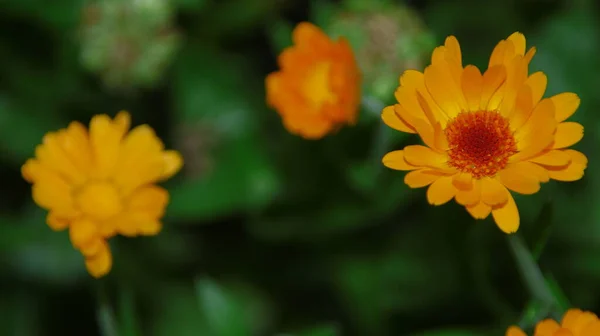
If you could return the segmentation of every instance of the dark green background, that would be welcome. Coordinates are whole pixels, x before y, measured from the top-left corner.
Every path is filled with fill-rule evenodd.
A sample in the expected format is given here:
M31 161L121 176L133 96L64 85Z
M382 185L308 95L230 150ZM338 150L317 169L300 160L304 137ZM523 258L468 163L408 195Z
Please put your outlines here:
M450 34L456 35L462 46L464 62L484 66L495 43L519 30L539 49L531 68L544 71L549 77L548 95L569 90L580 95L583 104L572 119L585 125L586 137L575 148L586 153L590 161L584 180L574 183L547 183L537 195L517 198L522 219L520 232L563 308L571 306L600 311L600 211L597 206L600 188L597 160L600 101L600 9L594 0L426 0L407 3L417 12L406 16L401 2L347 0L342 2L287 0L178 0L110 1L104 5L114 9L143 3L143 10L103 12L85 2L70 0L0 0L0 335L168 335L247 336L276 335L311 336L356 335L503 335L507 325L520 322L528 328L543 315L527 289L503 233L488 219L477 223L455 202L437 208L427 205L424 189L412 190L403 184L403 173L386 169L380 164L381 153L419 141L382 126L378 114L382 105L393 103L393 88L407 59L426 61L433 47ZM81 255L71 247L67 232L55 233L45 225L45 213L31 202L30 186L21 178L19 170L45 132L66 126L71 119L86 122L98 112L113 115L123 108L132 112L134 124L150 123L169 147L181 150L187 161L183 171L166 184L172 194L164 229L157 237L113 239L114 267L109 276L97 282L86 273ZM314 21L333 35L347 35L356 49L381 47L364 57L380 66L376 75L365 73L365 104L358 125L318 141L306 141L285 132L276 113L264 105L264 76L276 68L276 56L288 43L292 26L302 20ZM368 45L364 15L382 14L402 27L384 39L384 45ZM379 60L398 39L404 46Z

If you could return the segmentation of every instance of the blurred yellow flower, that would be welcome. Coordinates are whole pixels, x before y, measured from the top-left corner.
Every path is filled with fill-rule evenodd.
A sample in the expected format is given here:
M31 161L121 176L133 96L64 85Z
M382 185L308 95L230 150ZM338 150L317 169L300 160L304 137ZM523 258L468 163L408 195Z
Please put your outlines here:
M580 309L570 309L563 317L561 324L551 319L547 319L539 322L536 327L533 336L596 336L600 335L600 321L594 313L578 310ZM515 326L511 326L506 332L505 336L527 336L523 330Z
M482 75L478 68L472 65L463 66L459 43L453 35L447 38L444 46L437 47L433 52L431 63L423 73L413 70L404 71L395 94L398 104L384 108L382 118L387 125L399 131L418 134L426 146L412 145L385 155L382 161L384 165L392 169L408 171L404 182L412 188L428 187L427 196L429 203L440 206L454 198L476 219L484 219L491 213L498 227L506 233L516 232L520 223L518 209L509 190L523 194L533 194L540 190L540 183L550 180L573 181L582 178L588 160L584 154L568 148L583 138L583 126L574 122L565 122L578 108L580 101L575 93L562 93L549 98L543 98L547 83L546 75L540 71L529 75L528 66L535 52L535 47L525 53L526 45L525 36L515 32L506 40L502 40L493 50L487 70Z
M334 42L317 27L310 23L302 22L294 29L292 37L294 45L286 49L279 55L278 62L281 69L268 75L266 79L266 96L267 104L278 111L281 117L284 126L290 133L302 136L307 139L318 139L333 131L337 130L342 124L354 124L356 120L360 101L360 73L351 48L347 41L342 38Z
M73 122L65 129L45 134L41 145L36 146L35 158L28 160L22 167L22 175L32 186L33 200L41 207L48 210L47 223L53 229L58 231L68 228L72 244L84 255L89 273L95 277L101 277L111 270L112 258L107 239L117 234L128 236L157 234L161 228L160 220L164 213L169 197L168 192L154 183L167 179L180 170L184 161L178 152L164 149L164 145L148 125L141 125L128 132L130 125L130 114L121 111L112 121L108 115L95 115L90 122L89 132L80 122Z

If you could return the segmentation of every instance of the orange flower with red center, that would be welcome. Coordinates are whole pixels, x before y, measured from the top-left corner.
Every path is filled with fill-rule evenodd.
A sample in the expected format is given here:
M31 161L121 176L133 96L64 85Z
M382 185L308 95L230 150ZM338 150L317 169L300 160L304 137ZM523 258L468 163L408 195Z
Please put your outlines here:
M560 324L554 320L548 319L541 321L536 325L533 336L596 336L600 335L600 321L597 316L593 313L576 309L570 309L563 317L562 321ZM511 326L506 332L505 336L527 336L523 330L515 326Z
M360 99L360 76L358 67L351 48L347 41L343 38L333 41L317 27L310 23L302 22L296 26L292 34L293 45L285 50L279 55L278 62L281 69L266 76L266 103L280 114L284 126L290 133L302 136L307 139L319 139L345 124L352 124L356 122Z
M584 154L568 148L583 138L583 126L574 122L565 122L579 107L580 100L575 93L562 93L549 98L543 98L548 79L542 71L529 75L528 66L535 53L535 47L525 53L526 45L525 36L515 32L508 39L500 41L493 51L486 71L482 74L478 68L472 65L463 66L459 43L453 35L447 38L444 45L434 49L431 63L423 73L409 69L400 78L400 84L395 93L398 104L384 108L381 118L388 126L402 132L418 134L426 146L412 145L385 155L382 161L389 168L406 171L405 183L413 188L428 187L427 198L432 205L441 205L455 198L475 219L484 219L491 213L499 228L506 233L516 232L520 224L518 209L509 190L521 194L533 194L540 190L540 184L550 180L573 181L582 178L588 161Z
M68 229L72 244L84 255L87 269L92 276L99 277L106 275L112 267L112 256L107 240L117 234L128 236L145 235L156 235L162 228L161 218L164 214L169 198L168 191L154 184L169 178L179 171L183 164L183 159L178 152L164 149L164 145L148 125L141 125L128 132L130 125L130 114L121 111L113 120L106 115L95 115L90 122L89 132L80 122L72 122L67 128L45 134L41 144L36 147L35 158L28 160L22 167L22 175L32 186L33 200L41 207L48 210L47 223L52 229L57 231Z

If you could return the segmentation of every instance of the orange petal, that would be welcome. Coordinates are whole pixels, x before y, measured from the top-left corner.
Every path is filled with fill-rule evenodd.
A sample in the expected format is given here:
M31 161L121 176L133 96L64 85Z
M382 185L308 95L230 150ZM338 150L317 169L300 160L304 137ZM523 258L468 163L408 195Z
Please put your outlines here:
M457 190L453 184L453 180L452 176L445 176L439 178L430 185L427 191L427 198L429 203L433 205L441 205L446 203L452 199L456 194Z
M97 254L92 257L86 258L85 264L88 271L94 278L99 278L107 274L110 270L112 266L112 256L108 245L105 241L102 247Z
M480 71L477 67L472 65L468 65L464 70L462 74L461 81L461 87L468 105L468 109L471 111L477 111L480 107L481 96L483 85L483 79L482 75Z
M495 205L502 204L506 202L508 198L508 193L505 187L500 183L498 179L494 178L489 178L485 177L480 180L481 186L481 193L482 201L488 205Z
M103 114L94 116L90 122L90 131L89 129L91 147L94 154L93 176L96 178L106 178L113 172L118 159L121 142L123 136L120 131L120 129L115 126L110 118L106 115Z
M549 174L547 170L539 165L531 162L526 161L522 161L516 164L520 165L524 171L527 171L534 176L538 181L543 182L548 182L549 180Z
M162 152L162 156L164 165L163 167L163 171L160 177L160 180L165 180L171 177L177 173L182 168L183 164L183 159L182 155L178 152L174 150L167 150Z
M549 177L552 179L562 181L576 181L582 178L584 174L584 170L586 169L588 161L586 156L580 152L568 149L563 151L570 156L571 162L568 166L564 167L551 167L547 166L545 167L548 171Z
M446 52L447 58L457 63L458 65L462 67L462 56L459 42L458 41L455 36L448 36L445 41Z
M507 40L512 42L514 46L514 50L515 54L519 55L523 55L525 54L526 42L525 36L521 33L519 32L515 32L509 36Z
M532 91L533 105L537 105L537 104L542 98L546 90L547 84L547 77L544 73L540 71L533 74L529 76L529 78L525 81L525 85L527 85Z
M381 117L384 123L390 127L401 132L410 133L414 134L417 131L413 127L401 118L395 111L395 106L388 106L383 109Z
M102 251L105 241L103 238L99 237L95 237L94 239L90 240L87 244L82 246L78 248L82 254L86 257L93 257L97 255L102 252Z
M519 327L515 326L512 326L508 328L505 334L505 336L527 336Z
M448 68L437 65L431 65L426 68L424 73L425 77L425 84L429 92L435 101L449 117L453 117L467 108L466 103L461 90L457 83L453 79L451 74Z
M62 217L54 211L50 211L47 216L46 221L50 228L55 231L61 231L65 229L69 226L70 220L67 218Z
M595 320L597 321L592 322L585 327L581 333L581 336L593 336L600 335L600 320Z
M426 117L432 126L438 121L445 123L449 117L438 106L426 88L424 74L415 70L406 70L400 78L400 85L409 88L413 95L417 100L418 104L422 107Z
M528 71L527 67L528 65L525 59L519 56L517 56L507 64L507 79L502 90L501 95L497 95L490 100L494 103L498 101L499 105L498 109L503 116L509 116L514 109L515 104L518 91L523 85L527 78Z
M584 129L582 125L578 123L574 122L562 122L557 125L554 142L553 148L557 149L562 148L566 148L571 146L579 142L583 137Z
M87 244L91 241L98 236L97 228L95 223L89 220L83 219L72 222L70 227L69 234L72 243L74 247L79 248Z
M527 62L529 64L536 53L536 51L537 51L535 47L531 47L527 52L525 56L525 59Z
M575 327L578 319L583 313L583 311L579 309L569 309L564 315L562 320L561 323L561 327L570 329L571 328Z
M424 167L439 168L447 168L447 156L431 149L431 148L419 145L412 145L404 147L404 156L406 161L410 164L414 166Z
M536 176L525 170L524 171L524 166L518 163L509 165L503 170L499 172L498 176L501 183L506 187L511 190L521 194L534 194L540 190L540 186L539 181Z
M475 205L471 206L466 206L466 210L470 213L473 218L478 219L484 219L488 217L492 209L491 206L488 205L482 202L480 202Z
M387 167L392 169L405 171L418 169L419 168L408 163L405 159L403 150L396 150L398 151L393 151L386 154L382 159L382 163Z
M509 117L511 130L515 131L521 128L527 121L530 117L532 113L534 106L533 99L533 94L532 90L528 85L523 85L517 94L513 113Z
M505 81L507 75L505 67L502 65L497 65L492 67L491 67L484 73L483 78L483 85L481 93L480 109L487 110L490 104L490 100L496 93Z
M329 38L322 30L313 24L308 22L299 22L295 28L292 33L292 39L293 43L297 45L316 48L321 47L321 50L327 49Z
M518 153L511 157L511 162L516 162L530 158L535 156L541 152L551 144L553 140L553 135L556 129L556 122L554 118L554 106L551 100L545 98L535 108L530 119L514 134L517 141Z
M506 52L508 43L504 40L501 40L496 46L493 50L488 64L488 69L492 68L493 66L502 65L504 61L504 56Z
M409 187L414 188L420 188L429 185L438 179L443 176L438 172L434 170L422 169L411 171L405 175L404 181Z
M164 188L153 185L148 185L139 188L134 191L130 197L128 208L129 211L136 211L143 212L154 218L159 218L163 216L167 205L169 201L169 193Z
M540 164L550 166L566 166L570 161L570 156L562 150L551 150L541 155L530 159L528 161Z
M575 113L580 104L580 98L574 93L567 92L565 93L558 94L550 98L554 102L556 112L555 116L557 121L561 122L567 119Z
M546 319L541 321L536 325L534 333L536 335L552 335L560 328L559 324L555 321L551 319Z
M515 202L512 196L508 190L504 189L507 196L507 202L501 205L494 206L492 209L492 215L498 227L504 232L508 234L516 232L518 230L520 223L520 219L518 210Z
M581 333L584 329L585 328L592 323L598 320L598 319L597 315L591 312L585 311L578 317L574 326L570 328L571 332L575 335L581 335Z
M467 173L458 173L460 174L455 174L453 178L453 183L456 188L460 190L471 190L473 187L473 179L471 174Z
M473 206L478 204L481 200L481 185L480 180L472 180L472 188L468 190L461 190L459 189L457 193L455 198L457 203L466 206Z

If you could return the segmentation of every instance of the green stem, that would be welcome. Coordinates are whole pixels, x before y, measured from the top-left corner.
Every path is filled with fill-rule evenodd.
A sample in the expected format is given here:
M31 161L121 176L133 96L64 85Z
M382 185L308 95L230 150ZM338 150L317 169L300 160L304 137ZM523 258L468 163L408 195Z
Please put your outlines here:
M110 304L106 291L105 284L103 280L96 280L96 288L97 310L96 314L97 320L99 327L102 336L118 336L118 329L116 319L113 308Z
M559 304L553 294L536 262L527 248L522 238L517 234L508 235L508 241L516 260L521 274L532 296L546 306L553 309L558 308Z

